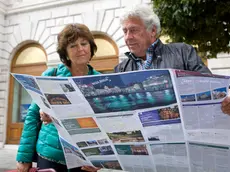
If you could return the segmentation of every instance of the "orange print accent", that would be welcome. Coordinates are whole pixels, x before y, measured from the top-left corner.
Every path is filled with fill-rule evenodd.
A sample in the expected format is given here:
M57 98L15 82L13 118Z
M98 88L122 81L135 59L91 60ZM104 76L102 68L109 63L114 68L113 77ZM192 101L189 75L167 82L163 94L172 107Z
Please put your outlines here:
M81 128L98 128L98 127L93 118L91 117L87 117L89 118L80 118L76 119L79 124Z

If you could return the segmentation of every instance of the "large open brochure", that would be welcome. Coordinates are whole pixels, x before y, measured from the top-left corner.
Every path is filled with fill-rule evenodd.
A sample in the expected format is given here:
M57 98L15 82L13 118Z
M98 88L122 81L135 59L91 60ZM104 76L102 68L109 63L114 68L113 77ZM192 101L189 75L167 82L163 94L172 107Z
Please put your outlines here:
M134 172L230 172L230 117L222 113L221 108L221 103L228 93L230 79L226 76L208 75L204 75L194 72L175 70L148 70L125 73L78 77L35 77L27 75L12 74L24 87L43 111L51 116L56 127L59 133L68 168L78 167L84 165L93 165L97 167L116 169Z

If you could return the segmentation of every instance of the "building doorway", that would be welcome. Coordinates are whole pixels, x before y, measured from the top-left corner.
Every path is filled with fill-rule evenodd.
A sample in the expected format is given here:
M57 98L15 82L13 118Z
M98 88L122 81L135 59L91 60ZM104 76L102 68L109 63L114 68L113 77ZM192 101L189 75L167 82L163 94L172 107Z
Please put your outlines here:
M9 144L19 144L20 139L23 127L23 122L24 122L28 107L30 106L32 100L31 98L25 89L11 76L10 77L9 96L8 103L8 107L7 130L7 134L6 143ZM40 76L45 69L46 71L47 65L46 66L47 57L44 49L41 45L34 43L21 47L23 48L19 49L13 58L11 65L11 73L27 74L36 76Z

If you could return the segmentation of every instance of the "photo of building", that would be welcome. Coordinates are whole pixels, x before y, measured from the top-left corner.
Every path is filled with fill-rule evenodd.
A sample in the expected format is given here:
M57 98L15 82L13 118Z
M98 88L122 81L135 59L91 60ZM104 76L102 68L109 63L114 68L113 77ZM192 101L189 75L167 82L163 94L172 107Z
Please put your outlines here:
M175 94L170 75L168 70L149 71L142 72L138 72L127 74L120 75L102 76L96 76L88 78L75 78L73 79L76 84L79 88L91 106L95 113L103 113L123 111L130 111L140 109L148 108L158 106L165 106L176 102Z
M140 155L149 155L148 151L146 147L146 145L115 145L115 147L119 155L135 155L133 156Z

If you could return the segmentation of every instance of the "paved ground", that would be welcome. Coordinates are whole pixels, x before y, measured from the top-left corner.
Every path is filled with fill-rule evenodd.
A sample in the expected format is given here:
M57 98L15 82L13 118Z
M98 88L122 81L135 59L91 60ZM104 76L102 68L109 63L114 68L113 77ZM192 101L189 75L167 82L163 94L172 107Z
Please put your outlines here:
M0 172L4 172L8 170L15 169L16 169L16 160L15 162L17 150L17 146L5 146L5 148L0 148ZM123 172L125 171L111 170L100 170L100 172Z
M16 169L16 163L15 159L17 151L17 149L15 148L0 148L0 172L4 172L4 171L12 169Z

